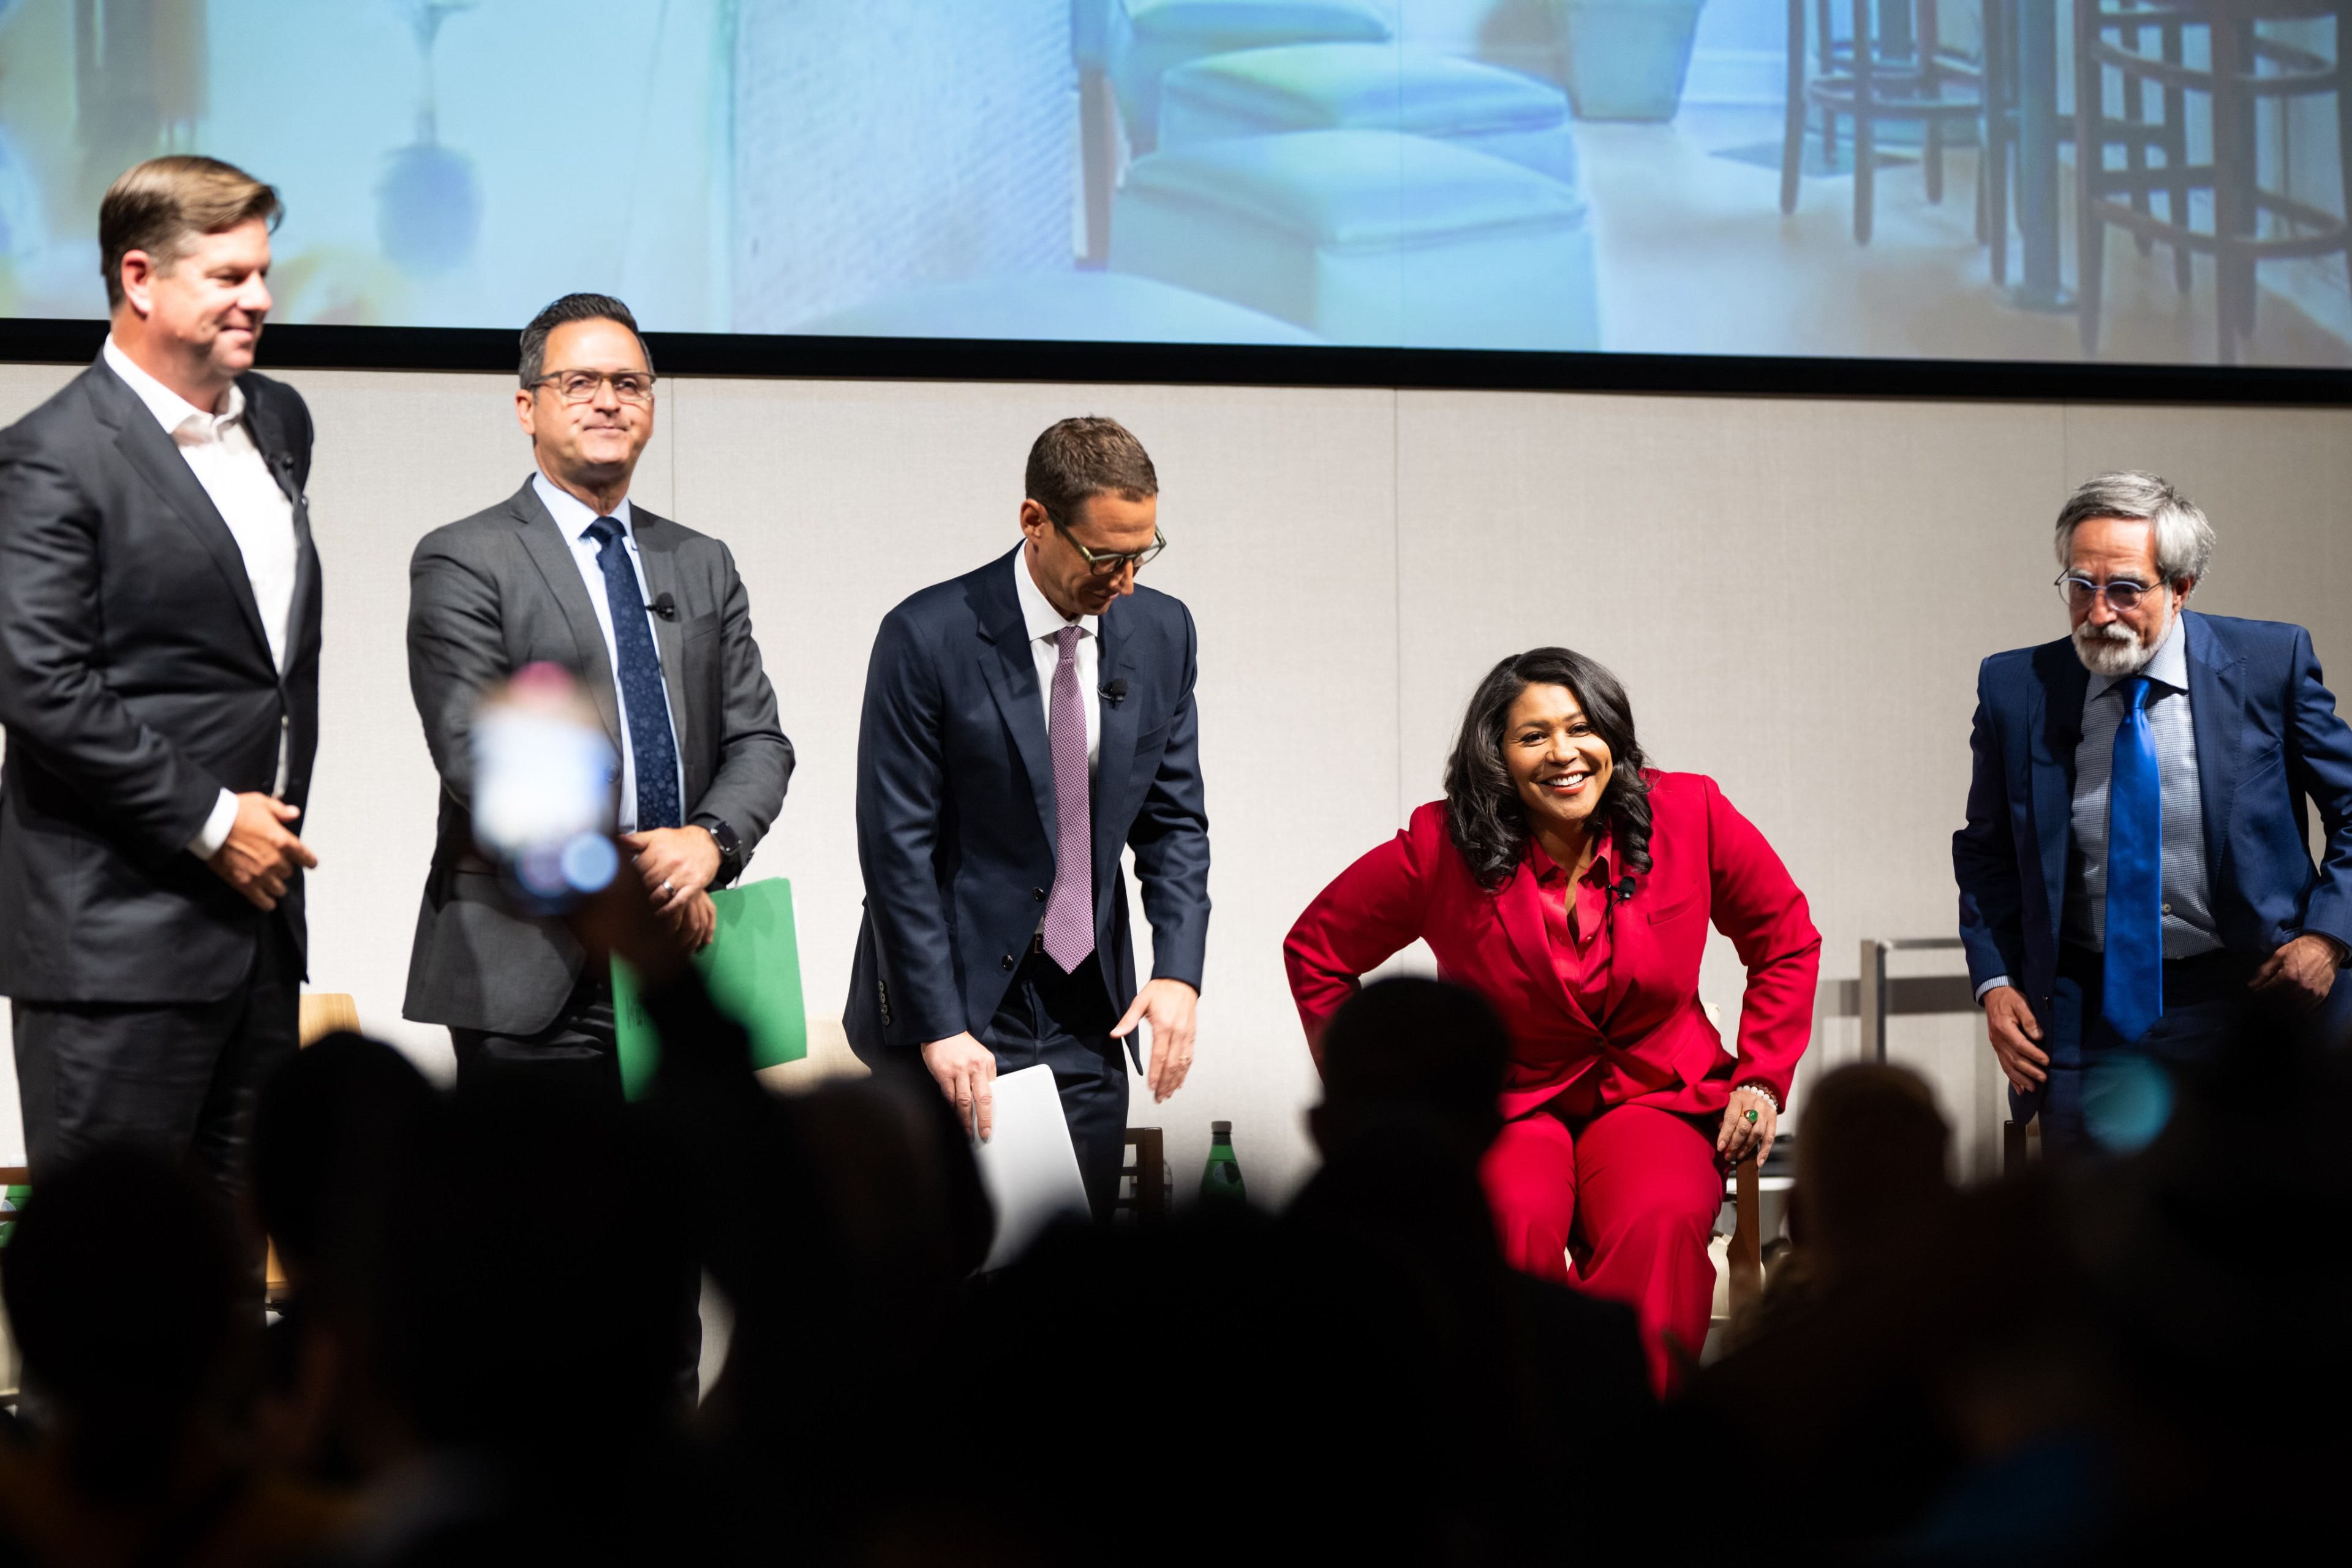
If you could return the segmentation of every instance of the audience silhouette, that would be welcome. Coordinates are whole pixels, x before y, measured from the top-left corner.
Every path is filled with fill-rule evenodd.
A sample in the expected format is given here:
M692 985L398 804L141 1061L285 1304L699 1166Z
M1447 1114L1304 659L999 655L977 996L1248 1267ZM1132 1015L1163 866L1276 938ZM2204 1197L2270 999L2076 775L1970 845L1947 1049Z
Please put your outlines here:
M0 1255L0 1288L26 1366L20 1421L0 1446L0 1564L629 1563L1154 1563L1227 1558L1469 1563L1706 1553L1707 1529L1641 1502L1663 1478L1722 1491L1752 1524L1753 1556L2074 1562L2186 1547L2256 1551L2318 1527L2347 1442L2327 1414L2352 1357L2329 1324L2347 1285L2326 1124L2352 1086L2344 1060L2276 1049L2268 1079L2181 1078L2170 1124L2139 1152L1963 1189L1952 1181L1949 1129L1926 1083L1898 1068L1841 1068L1805 1088L1787 1250L1758 1306L1664 1411L1653 1402L1630 1310L1509 1269L1478 1182L1507 1052L1501 1025L1475 994L1433 980L1375 983L1337 1014L1325 1037L1325 1099L1308 1116L1322 1166L1281 1215L1214 1205L1164 1219L1052 1230L1014 1267L981 1277L992 1221L964 1132L928 1082L877 1077L780 1097L751 1074L748 1040L670 948L635 888L618 888L575 918L592 960L630 960L663 1048L648 1095L628 1107L489 1075L444 1094L390 1047L349 1035L314 1044L268 1084L258 1106L244 1226L205 1184L140 1147L104 1148L46 1178ZM730 1310L723 1368L698 1402L683 1396L680 1278L702 1278ZM258 1231L274 1237L289 1287L264 1331L246 1259ZM1087 1355L1047 1352L1079 1302L1104 1303ZM1122 1410L1118 1430L1080 1430L1077 1412ZM972 1466L978 1433L1017 1469ZM1127 1489L1059 1484L1108 1470L1133 1478Z

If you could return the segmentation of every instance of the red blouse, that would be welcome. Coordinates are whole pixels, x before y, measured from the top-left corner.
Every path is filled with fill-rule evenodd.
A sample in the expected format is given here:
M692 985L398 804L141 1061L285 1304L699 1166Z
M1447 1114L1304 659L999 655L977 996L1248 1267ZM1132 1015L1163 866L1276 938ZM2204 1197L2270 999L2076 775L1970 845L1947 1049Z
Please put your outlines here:
M1444 801L1421 806L1406 829L1347 868L1303 913L1286 940L1286 966L1311 1047L1364 973L1417 938L1428 941L1444 977L1486 994L1515 1040L1499 1109L1513 1118L1570 1090L1592 1108L1635 1102L1691 1115L1721 1110L1734 1081L1761 1081L1785 1103L1796 1063L1809 1044L1821 943L1803 897L1766 840L1703 774L1651 773L1651 868L1636 875L1631 898L1610 903L1600 866L1577 883L1577 936L1568 934L1566 887L1545 888L1532 857L1493 889L1479 885L1449 835ZM1734 1061L1697 997L1698 973L1710 925L1731 939L1748 972Z
M1555 863L1538 843L1531 843L1528 858L1544 907L1545 926L1556 973L1570 1002L1591 1022L1605 1020L1612 952L1609 842L1605 836L1592 856L1589 868L1573 888L1574 920L1570 919L1571 892L1567 870Z

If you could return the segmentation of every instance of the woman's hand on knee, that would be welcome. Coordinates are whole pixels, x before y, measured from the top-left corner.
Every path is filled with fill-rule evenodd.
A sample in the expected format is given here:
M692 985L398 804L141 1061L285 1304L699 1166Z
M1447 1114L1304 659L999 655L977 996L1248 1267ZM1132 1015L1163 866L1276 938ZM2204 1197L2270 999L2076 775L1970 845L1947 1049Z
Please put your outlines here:
M1718 1135L1717 1152L1727 1164L1735 1165L1752 1156L1759 1164L1768 1157L1777 1132L1778 1110L1769 1095L1759 1089L1744 1086L1732 1089Z

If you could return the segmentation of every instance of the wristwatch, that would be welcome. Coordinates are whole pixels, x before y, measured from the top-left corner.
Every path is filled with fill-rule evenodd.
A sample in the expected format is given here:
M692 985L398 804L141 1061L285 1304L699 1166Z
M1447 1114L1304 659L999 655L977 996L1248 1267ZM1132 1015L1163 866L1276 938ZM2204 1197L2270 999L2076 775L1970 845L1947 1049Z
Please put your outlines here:
M717 816L706 814L696 817L690 825L700 827L710 836L719 851L720 864L719 874L711 880L714 887L730 886L741 875L745 859L740 837L730 825Z

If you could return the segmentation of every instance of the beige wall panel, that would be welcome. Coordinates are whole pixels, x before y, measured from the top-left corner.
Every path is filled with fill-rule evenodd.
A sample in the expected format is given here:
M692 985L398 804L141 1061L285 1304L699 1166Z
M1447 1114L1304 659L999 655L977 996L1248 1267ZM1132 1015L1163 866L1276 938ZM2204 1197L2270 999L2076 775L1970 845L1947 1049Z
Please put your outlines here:
M1387 826L1395 754L1392 395L1383 392L703 381L685 385L672 400L680 521L727 538L746 576L761 647L800 762L783 815L753 872L793 879L810 1010L837 1013L846 986L862 894L853 835L856 726L872 635L883 614L913 591L1002 554L1015 542L1024 457L1037 432L1064 415L1103 412L1129 424L1151 452L1163 487L1160 519L1171 546L1147 580L1187 601L1199 625L1202 746L1214 858L1212 924L1197 1067L1179 1098L1155 1108L1139 1080L1131 1122L1163 1125L1181 1188L1204 1160L1210 1120L1231 1119L1253 1188L1285 1194L1309 1163L1298 1113L1315 1090L1282 973L1279 943L1290 920L1330 871Z
M1808 896L1824 939L1823 978L1853 977L1860 937L1950 934L1955 900L1948 846L1963 811L1976 666L1985 654L2050 636L2058 609L2046 584L2046 523L2066 482L2061 415L2051 407L1407 393L1399 402L1403 772L1399 812L1439 793L1444 759L1475 681L1498 657L1538 643L1562 642L1608 663L1627 684L1654 764L1710 773L1774 845ZM1743 977L1727 942L1714 939L1702 992L1734 1019ZM1948 1058L1941 1020L1901 1020L1890 1038L1898 1058L1913 1031L1935 1064ZM1964 1121L1981 1116L1962 1053L1937 1078ZM1825 1061L1853 1054L1853 1024L1817 1026Z
M2295 622L2307 627L2339 694L2352 679L2352 409L2149 408L2080 406L2066 411L2066 452L2070 477L2078 479L2105 469L2134 468L2153 470L2170 479L2209 514L2219 536L2209 581L2195 595L2194 607L2218 614Z

